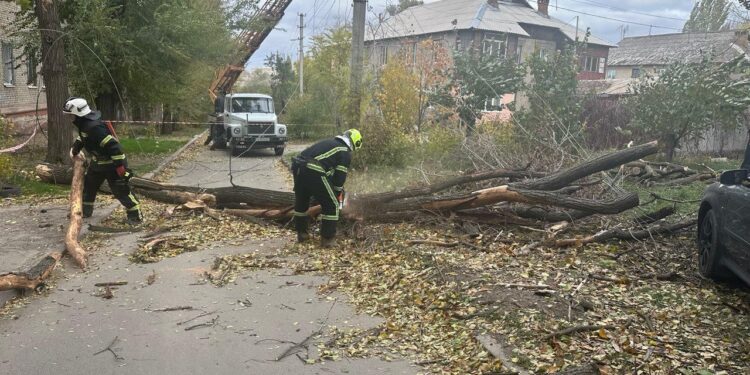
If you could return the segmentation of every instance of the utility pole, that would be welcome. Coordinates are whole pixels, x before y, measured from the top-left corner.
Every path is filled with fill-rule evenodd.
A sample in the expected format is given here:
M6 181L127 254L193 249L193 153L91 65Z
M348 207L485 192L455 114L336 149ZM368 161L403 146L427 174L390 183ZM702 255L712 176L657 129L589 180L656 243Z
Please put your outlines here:
M353 0L353 18L352 41L351 67L350 88L352 97L351 110L353 125L358 127L360 118L361 98L361 88L363 72L364 43L367 0Z
M299 87L300 97L304 97L304 26L304 14L300 12L299 17L300 17L299 30L299 69L298 67L299 75Z

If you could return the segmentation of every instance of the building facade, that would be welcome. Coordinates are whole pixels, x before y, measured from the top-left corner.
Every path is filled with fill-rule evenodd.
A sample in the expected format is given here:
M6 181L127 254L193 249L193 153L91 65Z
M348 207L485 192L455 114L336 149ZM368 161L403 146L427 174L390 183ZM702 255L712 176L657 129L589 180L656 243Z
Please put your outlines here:
M16 13L21 8L13 2L0 1L0 57L2 61L2 70L0 74L2 81L0 88L0 115L14 124L16 132L24 134L32 131L38 115L42 124L46 123L46 98L39 65L35 58L27 56L11 34L12 26Z
M546 56L562 50L577 40L582 41L586 33L548 15L549 0L538 0L537 11L526 0L443 0L409 8L382 22L377 28L369 30L366 40L370 65L375 68L385 65L392 59L404 54L416 56L421 42L429 40L440 44L450 50L465 51L472 49L481 53L522 62L533 55ZM579 51L581 68L578 78L582 80L604 79L608 61L609 51L614 45L592 34L587 41L587 51Z

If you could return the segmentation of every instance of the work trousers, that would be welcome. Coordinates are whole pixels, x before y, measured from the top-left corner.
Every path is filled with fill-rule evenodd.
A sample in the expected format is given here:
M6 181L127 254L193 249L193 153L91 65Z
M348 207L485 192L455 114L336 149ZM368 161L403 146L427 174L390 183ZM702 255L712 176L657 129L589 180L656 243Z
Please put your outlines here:
M309 220L307 213L312 197L320 204L322 211L321 236L326 239L333 239L336 234L336 228L339 217L339 210L338 201L331 186L331 182L327 176L322 175L303 166L293 168L294 180L295 204L294 210L295 222L295 227L298 233L307 233L309 224Z
M141 217L140 210L140 203L131 192L128 182L121 178L113 167L103 169L99 166L91 166L87 169L84 181L83 198L83 213L86 217L90 216L93 212L95 200L99 189L105 180L107 181L113 194L127 210L128 218L134 219Z

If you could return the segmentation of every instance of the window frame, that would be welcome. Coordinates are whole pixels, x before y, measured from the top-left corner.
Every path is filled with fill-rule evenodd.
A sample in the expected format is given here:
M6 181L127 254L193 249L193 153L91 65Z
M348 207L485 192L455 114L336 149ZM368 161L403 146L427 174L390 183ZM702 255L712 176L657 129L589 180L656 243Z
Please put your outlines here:
M0 52L0 58L2 59L3 67L3 85L6 87L15 87L16 82L14 61L15 61L14 53L14 49L12 43L2 41L0 44L1 51ZM6 56L6 53L9 53L9 57Z
M507 56L508 42L508 34L501 34L485 33L482 40L482 56L488 56L497 57L504 60ZM497 48L497 53L493 50ZM489 55L488 52L488 45L489 47Z
M38 84L39 76L37 71L38 65L35 56L28 56L26 64L27 72L27 86L30 88L38 88L39 82Z

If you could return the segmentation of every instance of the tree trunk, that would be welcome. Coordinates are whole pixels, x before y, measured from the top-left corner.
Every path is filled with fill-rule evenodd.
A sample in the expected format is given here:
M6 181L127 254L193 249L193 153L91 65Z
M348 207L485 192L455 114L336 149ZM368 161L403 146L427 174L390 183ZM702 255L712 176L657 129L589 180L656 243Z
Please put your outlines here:
M676 147L677 147L677 139L675 135L671 134L670 134L666 136L665 145L665 155L666 161L671 163L673 161Z
M104 93L95 98L96 108L100 111L102 115L102 119L109 120L121 120L118 116L118 110L117 112L118 105L118 101L115 93Z
M13 290L34 290L40 287L44 281L51 273L63 255L61 252L53 252L45 257L36 265L27 272L18 273L14 272L0 275L0 291Z
M73 136L71 121L64 116L62 111L65 101L69 96L64 49L64 35L61 30L57 4L57 0L36 0L35 5L35 14L38 20L41 36L42 65L41 70L46 91L48 126L48 132L47 137L48 141L46 158L47 162L60 164L69 163L68 152L72 142Z
M73 172L74 171L71 188L70 197L70 221L65 240L66 249L69 254L83 270L86 268L87 263L85 251L77 240L79 236L82 224L82 200L84 169L83 161L77 158L74 162Z

